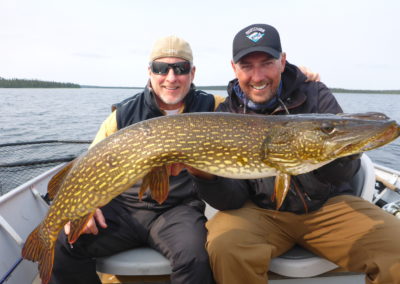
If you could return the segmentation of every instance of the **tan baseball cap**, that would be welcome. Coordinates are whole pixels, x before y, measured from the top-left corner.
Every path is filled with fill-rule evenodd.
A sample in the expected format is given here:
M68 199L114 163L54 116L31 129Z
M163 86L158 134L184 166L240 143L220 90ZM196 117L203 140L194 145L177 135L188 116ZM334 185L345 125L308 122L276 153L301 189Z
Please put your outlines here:
M150 57L150 62L155 60L159 58L168 57L176 57L184 59L190 62L193 62L193 57L191 48L189 44L184 40L176 36L172 35L158 39L155 43L151 52Z

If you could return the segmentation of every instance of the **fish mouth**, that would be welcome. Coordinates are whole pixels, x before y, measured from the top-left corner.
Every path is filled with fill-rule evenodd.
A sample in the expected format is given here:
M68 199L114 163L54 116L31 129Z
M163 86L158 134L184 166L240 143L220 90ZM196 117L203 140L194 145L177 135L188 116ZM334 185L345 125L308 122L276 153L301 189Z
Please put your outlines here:
M400 127L397 123L393 122L386 130L378 134L377 134L375 138L371 139L371 141L361 148L361 151L366 151L371 150L380 146L382 146L392 141L398 137L399 137L400 133Z
M375 149L389 143L395 139L400 136L400 126L396 122L392 121L390 125L389 125L382 131L371 137L366 138L344 146L335 151L335 155L341 156L345 156L357 153L359 153Z

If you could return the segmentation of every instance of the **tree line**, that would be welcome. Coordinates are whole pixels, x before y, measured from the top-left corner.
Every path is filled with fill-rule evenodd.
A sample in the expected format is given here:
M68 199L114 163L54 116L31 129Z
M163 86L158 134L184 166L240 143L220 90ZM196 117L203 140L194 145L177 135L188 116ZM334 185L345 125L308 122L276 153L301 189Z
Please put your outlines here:
M26 79L7 79L0 77L0 88L80 88L80 85L72 83L65 83L49 81L34 80Z
M400 90L356 90L352 89L334 88L330 88L330 90L334 93L354 93L373 94L400 94Z

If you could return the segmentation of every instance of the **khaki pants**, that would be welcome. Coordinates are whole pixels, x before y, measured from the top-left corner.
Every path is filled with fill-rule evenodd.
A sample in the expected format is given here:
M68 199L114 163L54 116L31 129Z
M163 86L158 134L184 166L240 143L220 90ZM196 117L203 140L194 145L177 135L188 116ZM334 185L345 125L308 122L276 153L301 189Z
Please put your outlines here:
M292 213L261 209L249 201L242 209L218 212L207 224L208 232L207 248L216 283L233 284L249 284L266 283L270 259L287 251L296 243L350 271L366 273L366 283L394 284L400 282L400 220L368 202L353 196L337 196L329 200L321 209L308 214L297 215Z

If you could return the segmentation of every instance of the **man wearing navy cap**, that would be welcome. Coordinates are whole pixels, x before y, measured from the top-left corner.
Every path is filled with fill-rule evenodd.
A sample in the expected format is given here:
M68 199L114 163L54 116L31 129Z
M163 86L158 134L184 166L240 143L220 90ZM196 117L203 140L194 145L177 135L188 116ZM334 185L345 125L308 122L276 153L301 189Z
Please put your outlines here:
M235 180L213 176L190 169L201 197L212 206L220 210L207 224L208 234L206 247L209 254L214 277L217 283L236 284L249 283L253 284L266 283L270 260L286 252L296 243L350 271L366 274L366 283L400 283L400 220L354 194L350 181L360 168L360 161L356 155L338 159L312 172L292 177L289 192L280 209L276 211L276 203L273 196L275 177L250 180ZM219 105L217 111L241 113L273 115L311 113L342 113L341 108L329 89L322 82L307 82L305 77L298 68L286 61L286 54L282 52L279 34L274 27L263 24L254 24L239 31L234 38L232 66L237 78L229 83L227 100Z

